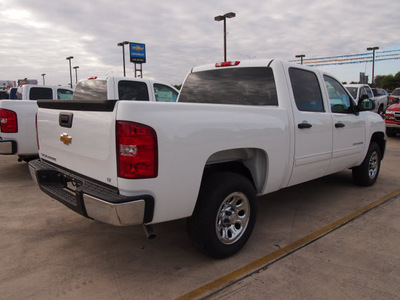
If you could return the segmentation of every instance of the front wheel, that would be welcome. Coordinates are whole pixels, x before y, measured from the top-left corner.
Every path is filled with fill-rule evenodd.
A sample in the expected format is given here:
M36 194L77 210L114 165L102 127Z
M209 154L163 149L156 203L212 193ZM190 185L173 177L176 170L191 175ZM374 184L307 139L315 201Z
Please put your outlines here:
M256 203L256 193L254 187L250 181L243 176L234 173L224 172L220 172L212 175L206 178L201 186L198 201L194 213L188 220L188 230L191 240L197 249L205 254L215 258L226 258L238 252L246 243L250 236L255 224L257 210Z
M372 142L369 148L366 156L363 162L360 166L353 168L352 173L354 182L362 186L370 186L374 184L377 180L380 168L381 160L381 152L379 147L376 143Z

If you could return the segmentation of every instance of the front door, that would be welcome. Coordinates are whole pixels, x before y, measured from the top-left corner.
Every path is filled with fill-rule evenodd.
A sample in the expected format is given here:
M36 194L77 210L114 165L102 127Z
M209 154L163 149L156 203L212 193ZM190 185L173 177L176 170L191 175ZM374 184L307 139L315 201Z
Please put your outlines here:
M332 77L324 75L324 79L328 94L332 113L333 131L333 141L332 160L329 168L328 173L332 173L340 171L351 166L361 158L364 148L369 145L365 145L365 138L366 130L364 116L363 114L355 114L353 108L355 104L343 86Z

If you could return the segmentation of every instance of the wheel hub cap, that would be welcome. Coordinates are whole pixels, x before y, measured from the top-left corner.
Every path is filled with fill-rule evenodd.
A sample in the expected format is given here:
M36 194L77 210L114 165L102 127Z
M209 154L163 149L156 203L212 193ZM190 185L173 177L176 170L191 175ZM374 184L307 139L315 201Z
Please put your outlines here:
M219 212L216 219L216 231L218 238L222 243L227 244L231 244L237 241L242 236L246 229L249 221L250 213L250 206L248 198L244 194L239 192L235 192L226 197L220 207Z

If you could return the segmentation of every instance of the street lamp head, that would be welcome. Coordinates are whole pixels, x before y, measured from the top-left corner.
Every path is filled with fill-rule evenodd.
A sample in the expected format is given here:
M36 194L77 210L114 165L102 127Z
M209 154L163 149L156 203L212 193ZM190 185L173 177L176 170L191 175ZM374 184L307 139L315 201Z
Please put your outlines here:
M129 44L129 41L123 41L122 43L125 45Z
M80 67L78 66L74 66L73 69L78 69Z
M373 47L368 47L367 49L368 51L379 50L379 47L375 47L377 46Z
M70 60L74 58L73 56L70 56L66 58L66 60Z
M306 56L303 54L299 54L301 55L295 55L296 58L302 58Z
M236 16L236 14L232 12L230 12L223 15L221 15L214 17L215 22L216 21L221 21L226 19L227 18L232 18Z

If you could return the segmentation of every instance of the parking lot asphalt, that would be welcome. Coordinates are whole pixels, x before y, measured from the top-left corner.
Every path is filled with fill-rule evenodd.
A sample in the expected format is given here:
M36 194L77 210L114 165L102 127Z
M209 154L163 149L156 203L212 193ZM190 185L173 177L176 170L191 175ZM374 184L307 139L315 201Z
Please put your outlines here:
M259 201L259 212L256 227L246 247L235 256L222 260L215 260L199 254L190 243L185 230L185 219L153 226L158 236L156 240L147 240L141 227L114 227L83 218L42 193L30 177L27 164L18 162L15 156L0 156L0 242L1 270L0 275L1 299L164 299L185 298L236 299L399 299L400 275L400 233L400 201L397 191L400 187L400 137L388 139L387 149L378 181L374 186L366 188L353 185L350 171L345 171L261 197ZM228 284L223 279L282 249L286 249L298 241L382 199L382 203L344 224L274 260L270 260L266 265L251 269ZM207 285L214 288L206 290Z

